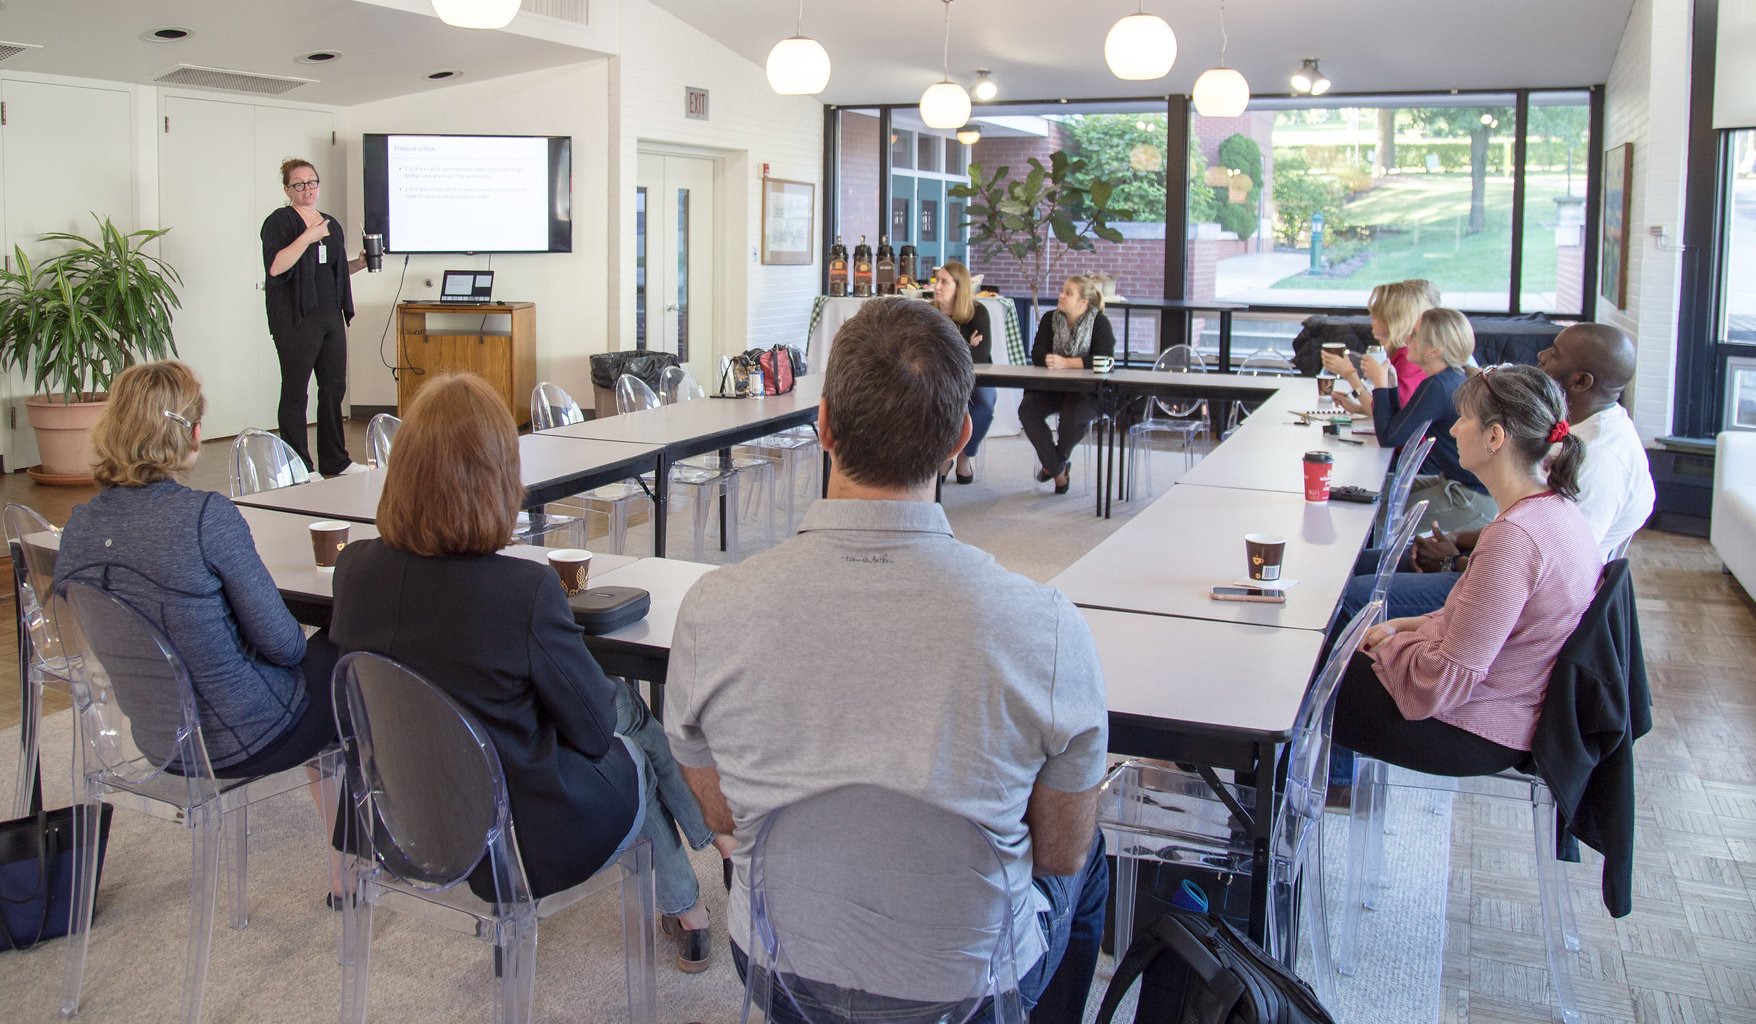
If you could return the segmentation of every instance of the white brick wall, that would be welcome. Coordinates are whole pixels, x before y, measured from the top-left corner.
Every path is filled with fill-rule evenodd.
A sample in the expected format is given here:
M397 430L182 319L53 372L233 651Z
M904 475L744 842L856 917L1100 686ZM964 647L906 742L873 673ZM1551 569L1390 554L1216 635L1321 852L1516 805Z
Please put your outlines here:
M1671 432L1682 254L1662 249L1648 233L1649 226L1664 226L1667 246L1677 244L1683 215L1687 133L1691 7L1687 0L1636 0L1607 81L1604 150L1633 143L1627 308L1618 310L1600 294L1598 319L1631 333L1638 346L1637 373L1629 400L1635 425L1645 440Z

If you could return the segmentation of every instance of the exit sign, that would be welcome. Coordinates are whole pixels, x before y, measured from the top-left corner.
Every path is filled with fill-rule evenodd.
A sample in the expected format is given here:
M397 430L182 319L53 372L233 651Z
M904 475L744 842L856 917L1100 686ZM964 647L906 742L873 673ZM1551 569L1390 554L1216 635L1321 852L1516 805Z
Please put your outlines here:
M707 89L694 87L685 87L685 118L705 121L709 119L709 95Z

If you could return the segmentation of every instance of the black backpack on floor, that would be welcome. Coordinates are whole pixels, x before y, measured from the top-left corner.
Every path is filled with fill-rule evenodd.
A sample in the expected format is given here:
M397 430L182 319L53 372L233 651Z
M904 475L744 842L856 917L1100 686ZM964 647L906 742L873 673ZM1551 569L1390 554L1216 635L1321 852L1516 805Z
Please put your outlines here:
M1110 1024L1124 995L1138 977L1142 982L1134 1024L1335 1024L1308 986L1216 914L1211 916L1177 908L1161 916L1130 945L1104 995L1095 1024Z

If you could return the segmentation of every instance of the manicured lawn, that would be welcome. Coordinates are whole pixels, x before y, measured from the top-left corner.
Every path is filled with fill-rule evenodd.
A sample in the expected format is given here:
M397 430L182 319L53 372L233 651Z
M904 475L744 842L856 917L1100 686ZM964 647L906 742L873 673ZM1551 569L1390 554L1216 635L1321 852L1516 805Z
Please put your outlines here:
M1512 185L1510 178L1489 176L1486 187L1484 231L1467 234L1470 184L1465 174L1397 175L1384 178L1378 187L1346 204L1345 217L1353 225L1377 227L1365 262L1345 277L1295 275L1275 283L1277 288L1360 290L1380 282L1416 278L1432 279L1447 291L1494 291L1507 289L1510 264ZM1533 175L1527 180L1524 289L1551 288L1555 273L1555 251L1550 233L1557 208L1552 200L1567 190L1563 175ZM1574 189L1583 190L1583 182L1575 175Z

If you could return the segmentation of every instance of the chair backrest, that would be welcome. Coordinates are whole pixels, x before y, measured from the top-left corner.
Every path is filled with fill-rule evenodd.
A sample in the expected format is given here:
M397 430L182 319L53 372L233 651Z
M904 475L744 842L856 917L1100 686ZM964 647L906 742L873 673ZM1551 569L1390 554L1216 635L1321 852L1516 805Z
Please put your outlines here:
M570 394L558 385L548 382L539 382L531 393L531 419L534 430L543 430L584 421L584 415L580 407Z
M1271 346L1257 350L1250 354L1240 366L1239 371L1242 375L1297 376L1298 372L1289 358Z
M126 602L88 582L65 581L55 593L60 606L56 620L73 669L74 702L85 753L85 774L101 776L109 785L194 805L213 795L212 772L201 730L193 689L184 662L158 628Z
M996 1021L1020 1021L1013 950L1011 896L1005 869L989 837L970 821L907 795L870 785L849 785L826 791L770 813L757 836L750 863L751 935L746 1007L781 1005L807 1020L965 1021L993 997Z
M1428 505L1427 501L1423 500L1410 509L1395 526L1387 543L1382 545L1379 563L1375 571L1370 600L1382 602L1386 601L1389 586L1405 552L1422 524Z
M660 389L660 399L663 404L673 404L705 398L707 393L690 374L680 366L668 366L661 372Z
M63 655L52 617L53 578L60 531L29 506L19 503L7 503L0 515L4 522L4 528L20 596L19 614L32 647L32 656L39 662L59 662Z
M618 415L646 409L657 408L662 404L657 394L641 379L630 374L623 374L616 380L615 393Z
M310 477L309 469L291 446L274 434L255 428L247 428L236 437L233 444L229 479L231 496L235 498L308 481Z
M1388 533L1399 519L1415 479L1437 439L1428 435L1430 423L1422 425L1415 439L1405 444L1399 453L1389 478L1389 483L1383 495L1383 516L1374 543L1381 547Z
M367 431L368 463L371 467L381 468L387 467L395 435L400 428L402 422L399 417L389 413L378 413L368 422Z
M1167 347L1154 362L1154 370L1165 372L1186 372L1207 373L1210 369L1203 355L1191 345L1184 344ZM1206 414L1206 404L1204 400L1182 400L1154 397L1149 411L1173 418L1186 418Z
M355 806L347 824L362 840L358 851L407 884L429 890L446 889L467 878L486 854L493 866L498 904L530 903L530 894L511 829L511 816L502 767L490 737L475 719L430 681L390 658L368 652L345 655L336 665L332 705Z

